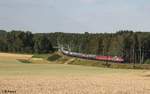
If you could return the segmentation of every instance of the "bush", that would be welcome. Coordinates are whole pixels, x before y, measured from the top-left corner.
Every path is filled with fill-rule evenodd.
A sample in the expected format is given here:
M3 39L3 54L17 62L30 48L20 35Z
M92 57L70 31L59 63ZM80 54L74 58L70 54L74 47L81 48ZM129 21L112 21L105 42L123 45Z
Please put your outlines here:
M28 60L23 59L19 59L17 60L23 63L32 63Z
M150 59L147 59L145 62L145 64L150 64Z
M61 58L61 56L57 54L53 54L55 55L49 56L47 60L51 61L55 61Z

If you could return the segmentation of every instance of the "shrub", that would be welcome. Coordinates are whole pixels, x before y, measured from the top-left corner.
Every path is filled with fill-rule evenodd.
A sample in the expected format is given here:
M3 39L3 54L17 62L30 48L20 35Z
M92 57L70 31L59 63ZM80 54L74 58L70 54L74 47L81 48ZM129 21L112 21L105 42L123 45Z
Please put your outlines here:
M55 55L49 56L47 60L51 61L55 61L61 58L61 56L57 54L53 54Z
M17 60L23 63L32 63L28 60L23 59L19 59Z
M147 59L145 62L145 64L150 64L150 59Z

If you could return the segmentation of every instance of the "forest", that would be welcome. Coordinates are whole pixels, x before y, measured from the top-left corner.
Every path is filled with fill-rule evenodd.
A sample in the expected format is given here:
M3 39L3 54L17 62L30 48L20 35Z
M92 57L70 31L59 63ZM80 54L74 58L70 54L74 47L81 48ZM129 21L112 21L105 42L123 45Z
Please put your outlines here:
M124 58L125 59L125 63L135 63L140 64L149 63L150 61L150 33L148 32L136 32L128 30L124 30L118 31L115 33L87 33L89 32L81 33L65 33L61 32L47 33L33 33L29 31L24 31L14 30L10 31L0 30L0 51L3 52L23 53L49 53L53 52L58 48L63 47L67 50L72 51L89 54L103 55L120 56Z

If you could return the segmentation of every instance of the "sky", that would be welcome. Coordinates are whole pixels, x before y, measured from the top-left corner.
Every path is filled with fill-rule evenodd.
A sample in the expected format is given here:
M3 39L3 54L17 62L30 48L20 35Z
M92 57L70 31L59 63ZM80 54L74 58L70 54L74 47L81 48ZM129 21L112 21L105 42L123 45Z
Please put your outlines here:
M111 32L115 32L119 30L123 30L144 31L150 31L150 0L0 0L0 29L7 30L22 30L36 32L63 32L78 33L87 32L98 33Z

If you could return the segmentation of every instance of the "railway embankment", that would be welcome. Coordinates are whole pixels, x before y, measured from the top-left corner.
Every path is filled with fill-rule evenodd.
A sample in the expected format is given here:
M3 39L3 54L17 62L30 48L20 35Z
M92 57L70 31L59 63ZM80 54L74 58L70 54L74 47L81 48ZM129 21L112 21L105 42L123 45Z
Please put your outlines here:
M105 61L89 60L75 57L69 56L67 56L59 52L55 52L57 53L50 54L46 54L40 55L42 54L38 55L38 54L32 56L32 57L29 62L32 63L36 64L36 63L40 64L38 62L45 64L45 61L47 65L49 63L64 64L78 65L89 66L98 67L111 68L126 69L148 69L149 71L150 67L150 64L137 64L129 63L131 64L127 63L117 63ZM40 58L38 59L34 60L35 58ZM25 64L26 62L28 63L26 59Z

